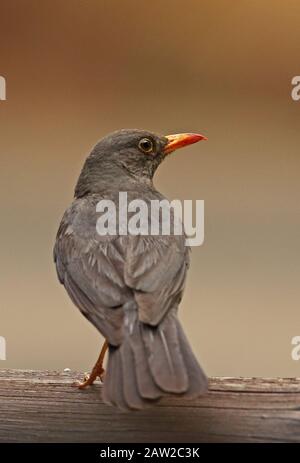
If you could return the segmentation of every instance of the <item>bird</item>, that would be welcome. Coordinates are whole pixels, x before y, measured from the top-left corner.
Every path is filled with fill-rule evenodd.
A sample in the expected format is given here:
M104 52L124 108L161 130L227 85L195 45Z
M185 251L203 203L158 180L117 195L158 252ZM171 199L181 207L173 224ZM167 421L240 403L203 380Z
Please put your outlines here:
M84 377L84 381L77 384L80 390L92 385L98 376L103 382L102 401L124 411L140 410L153 406L166 396L177 396L188 399L196 398L207 391L208 381L192 350L178 317L178 310L183 294L189 263L189 248L185 245L185 234L154 235L122 233L107 235L97 233L97 204L103 200L117 201L120 192L127 192L129 202L140 198L148 204L152 201L166 199L154 186L153 177L161 162L177 149L207 139L203 134L185 133L162 136L142 129L121 129L105 136L94 147L85 161L77 182L72 203L66 210L59 226L54 247L54 260L59 280L80 312L89 320L105 339L100 355L90 375ZM107 366L104 370L104 357L108 350Z

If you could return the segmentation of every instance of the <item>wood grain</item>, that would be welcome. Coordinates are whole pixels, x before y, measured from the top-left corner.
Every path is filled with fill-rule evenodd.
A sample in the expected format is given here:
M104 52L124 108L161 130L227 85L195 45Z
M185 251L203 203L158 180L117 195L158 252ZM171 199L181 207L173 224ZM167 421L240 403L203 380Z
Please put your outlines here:
M125 442L164 442L295 442L300 441L300 378L284 379L211 377L209 391L205 396L191 402L173 398L164 399L155 408L144 411L125 413L103 404L101 397L101 384L98 383L86 390L80 391L72 386L75 380L82 378L82 374L71 372L0 370L0 442L95 442L104 443Z

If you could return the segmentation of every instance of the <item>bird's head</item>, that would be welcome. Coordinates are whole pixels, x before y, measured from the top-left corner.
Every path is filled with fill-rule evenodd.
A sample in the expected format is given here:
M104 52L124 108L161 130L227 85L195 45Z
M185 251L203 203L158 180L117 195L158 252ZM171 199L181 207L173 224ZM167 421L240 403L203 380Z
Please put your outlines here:
M184 133L172 135L162 136L143 130L135 129L122 129L106 136L98 142L87 159L80 176L76 189L94 191L93 185L100 185L101 181L109 181L110 175L112 182L123 173L126 175L139 181L151 182L156 169L165 157L179 148L207 139L205 136L193 133Z

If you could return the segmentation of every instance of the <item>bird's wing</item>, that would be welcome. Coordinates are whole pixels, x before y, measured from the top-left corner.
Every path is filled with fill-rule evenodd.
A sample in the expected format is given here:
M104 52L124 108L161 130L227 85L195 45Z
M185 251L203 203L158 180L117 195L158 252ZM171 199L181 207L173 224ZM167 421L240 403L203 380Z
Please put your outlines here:
M123 274L125 256L117 238L99 236L96 232L96 222L95 205L91 198L74 202L64 215L59 228L54 249L54 258L60 282L64 285L69 295L75 304L81 311L99 330L111 345L119 345L122 340L122 330L124 314L123 305L134 300L132 291L126 285Z
M96 231L96 204L100 198L89 197L74 201L63 217L57 235L54 251L54 256L59 280L65 287L74 303L81 311L99 330L112 346L122 343L125 309L138 309L138 316L141 321L153 326L158 325L168 311L173 308L177 308L181 298L188 264L188 250L184 245L184 236L99 236Z
M139 314L139 319L143 322L154 326L158 325L168 311L173 308L177 308L182 296L187 271L189 264L189 250L185 245L185 237L180 235L163 236L131 236L128 242L127 256L125 264L125 282L134 292L134 296L138 306Z

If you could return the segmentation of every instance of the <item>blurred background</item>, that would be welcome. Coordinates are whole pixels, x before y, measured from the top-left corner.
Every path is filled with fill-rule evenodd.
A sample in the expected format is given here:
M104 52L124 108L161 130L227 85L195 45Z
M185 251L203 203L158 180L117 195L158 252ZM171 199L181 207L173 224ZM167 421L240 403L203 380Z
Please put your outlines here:
M2 0L0 8L0 73L7 81L7 101L0 101L0 180L1 224L0 333L7 341L7 361L0 361L0 368L89 370L98 355L102 338L73 305L57 280L52 258L53 243L62 214L72 199L74 186L85 158L96 141L108 132L121 128L143 128L163 134L191 131L207 134L209 141L176 153L162 165L156 177L156 187L170 199L205 199L205 244L192 250L192 263L180 315L195 352L208 375L300 376L300 363L291 359L291 338L300 334L300 181L300 103L291 99L291 78L300 74L300 3L296 0L209 0L152 0L148 2L135 0L43 0Z

